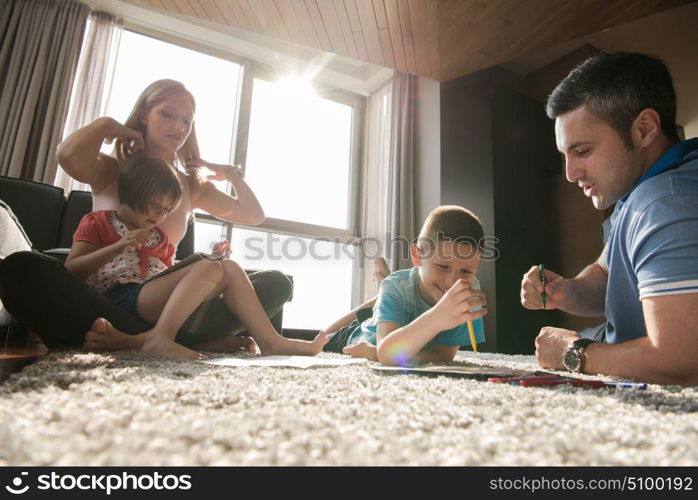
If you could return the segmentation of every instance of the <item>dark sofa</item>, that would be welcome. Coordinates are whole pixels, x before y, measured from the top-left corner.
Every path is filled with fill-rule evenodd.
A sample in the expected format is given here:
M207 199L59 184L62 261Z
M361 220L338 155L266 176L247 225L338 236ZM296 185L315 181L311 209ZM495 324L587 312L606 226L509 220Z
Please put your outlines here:
M72 191L67 198L62 188L42 183L4 176L0 176L0 198L11 207L28 236L34 249L47 253L63 261L65 257L65 252L46 252L55 249L69 249L72 243L72 237L82 217L92 209L91 193L86 191ZM194 249L194 229L191 220L186 234L178 247L176 259L180 260L192 254Z

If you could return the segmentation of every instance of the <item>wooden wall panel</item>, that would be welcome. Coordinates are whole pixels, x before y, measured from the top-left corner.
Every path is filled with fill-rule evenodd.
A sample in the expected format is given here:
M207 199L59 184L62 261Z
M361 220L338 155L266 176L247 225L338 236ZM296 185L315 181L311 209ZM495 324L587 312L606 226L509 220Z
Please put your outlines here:
M384 4L386 9L388 28L389 29L392 43L394 61L395 63L395 69L402 72L408 72L407 62L406 60L403 35L400 22L400 17L398 9L397 0L385 0Z
M451 79L510 60L530 52L692 2L697 0L353 0L122 0L137 6L200 18L207 21L229 25L318 49L442 81Z
M378 27L373 7L373 0L354 0L360 24L360 31L363 31L369 55L370 62L379 65L385 65L384 61L382 45L378 31Z
M274 0L282 20L287 27L292 41L301 44L305 44L305 38L302 31L301 25L297 17L291 0Z
M251 8L247 0L226 0L229 1L238 14L238 18L245 18L250 30L257 32L264 33L264 28L260 22L258 12L266 12L266 9L262 3L258 3L259 8L255 9ZM204 0L197 0L200 1Z
M278 37L286 40L290 40L290 35L288 30L285 24L282 19L274 1L275 0L262 0L263 7L264 7L274 27L273 31L276 32ZM261 7L256 7L260 10L261 10Z
M349 50L345 41L339 19L336 12L333 7L331 0L316 0L318 11L326 30L330 45L338 53L344 55L349 55Z
M310 16L313 28L315 31L321 46L326 52L332 52L333 48L328 35L327 30L322 19L316 0L305 0L306 8Z
M349 52L349 56L359 59L358 51L349 20L343 0L332 0L333 5L342 30L342 33Z
M382 49L383 53L384 65L389 67L396 68L394 57L394 51L392 46L392 42L390 32L388 28L379 28L379 35Z
M216 23L223 24L226 22L219 9L213 0L207 0L209 1L199 3L209 19Z

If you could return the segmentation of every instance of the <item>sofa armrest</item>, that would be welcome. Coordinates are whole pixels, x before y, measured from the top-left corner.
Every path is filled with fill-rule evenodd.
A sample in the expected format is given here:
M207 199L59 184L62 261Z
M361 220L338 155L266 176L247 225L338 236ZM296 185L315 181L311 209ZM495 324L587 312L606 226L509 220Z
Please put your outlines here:
M63 264L64 264L67 257L70 251L70 248L51 248L53 249L44 250L42 253L49 256L54 258Z

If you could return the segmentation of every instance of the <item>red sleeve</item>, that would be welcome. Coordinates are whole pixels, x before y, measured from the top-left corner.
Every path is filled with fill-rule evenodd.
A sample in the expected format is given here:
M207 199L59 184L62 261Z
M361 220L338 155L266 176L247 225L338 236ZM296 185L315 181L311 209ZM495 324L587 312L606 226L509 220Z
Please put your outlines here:
M73 242L86 242L94 245L100 248L107 246L117 241L121 238L112 227L108 217L109 211L97 211L86 214L82 219L76 231L73 236Z
M102 238L100 236L100 223L98 219L98 214L94 212L90 212L82 218L73 236L73 243L78 242L87 242L99 248L103 246Z

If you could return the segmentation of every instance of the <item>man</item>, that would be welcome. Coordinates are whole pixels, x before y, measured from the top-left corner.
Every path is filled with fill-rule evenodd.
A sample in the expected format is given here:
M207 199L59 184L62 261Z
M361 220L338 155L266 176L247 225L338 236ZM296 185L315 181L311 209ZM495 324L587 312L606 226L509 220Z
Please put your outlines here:
M522 283L522 304L529 309L542 309L542 292L546 293L546 308L557 308L576 315L591 316L605 315L607 319L606 344L580 338L576 332L554 327L544 327L536 339L536 353L541 367L587 373L612 375L663 384L698 385L698 139L680 142L675 129L676 100L671 78L665 64L656 58L634 53L616 53L593 57L571 72L550 95L547 104L548 117L555 119L556 145L565 158L567 180L578 184L597 209L603 210L616 203L609 240L599 259L570 280L546 270L544 287L537 266L525 274Z

